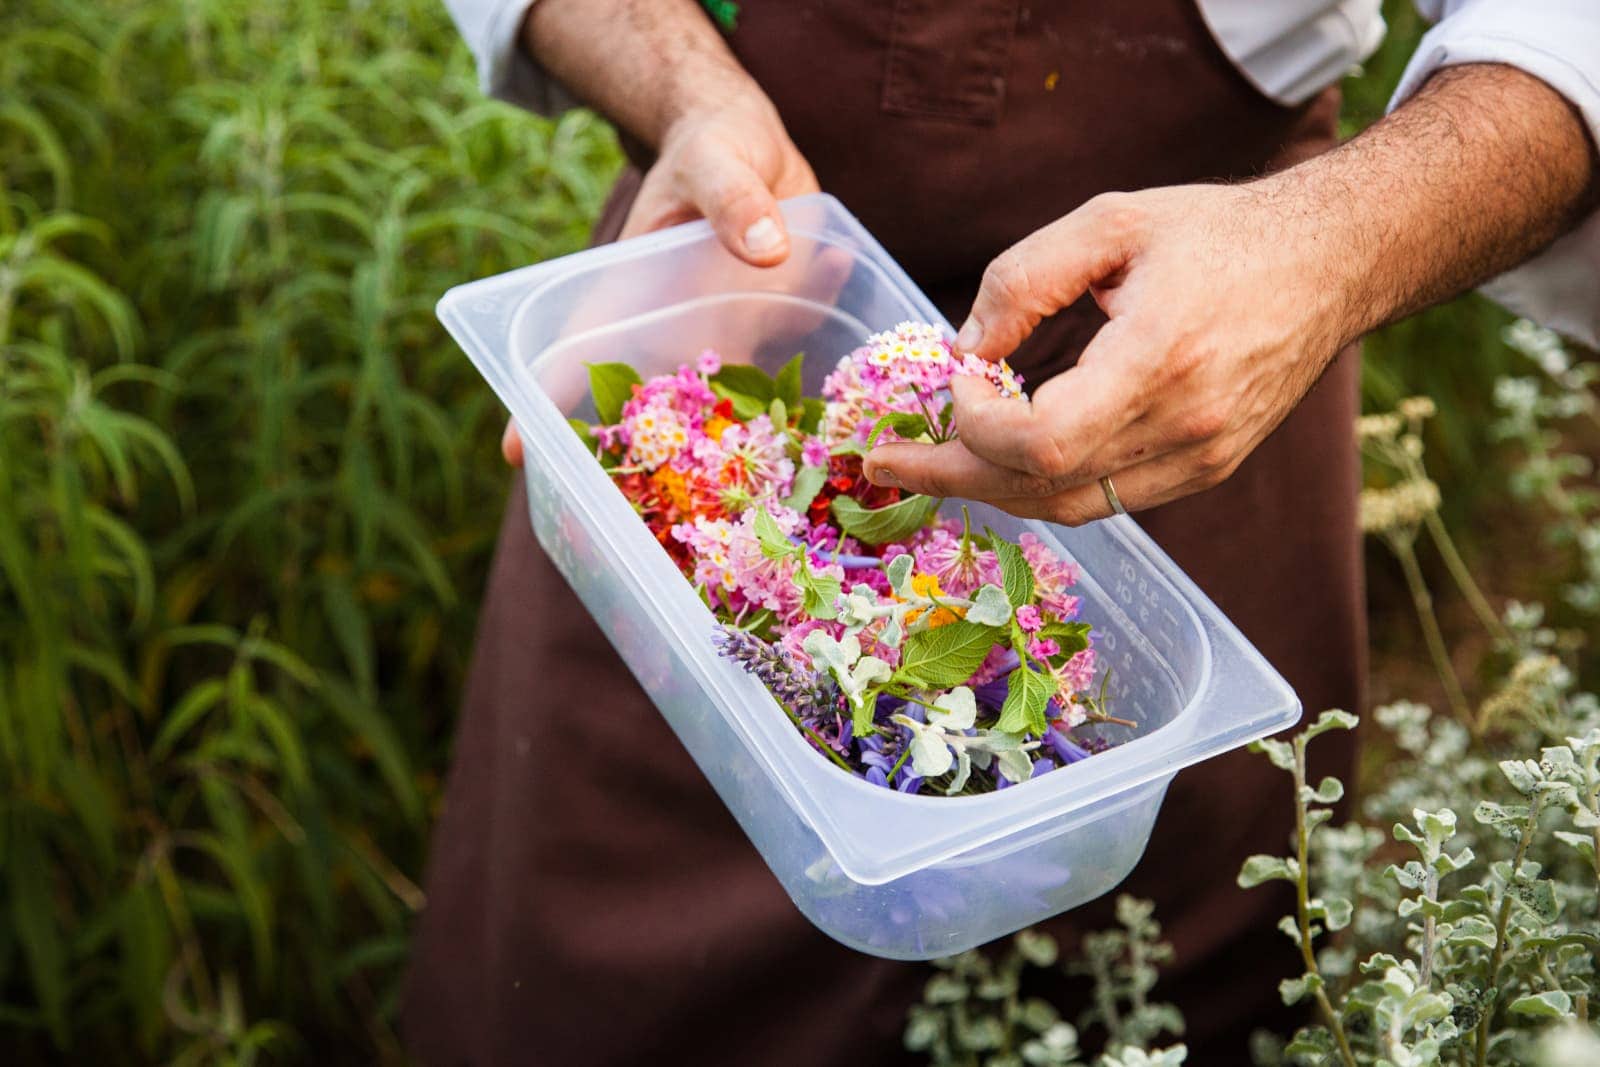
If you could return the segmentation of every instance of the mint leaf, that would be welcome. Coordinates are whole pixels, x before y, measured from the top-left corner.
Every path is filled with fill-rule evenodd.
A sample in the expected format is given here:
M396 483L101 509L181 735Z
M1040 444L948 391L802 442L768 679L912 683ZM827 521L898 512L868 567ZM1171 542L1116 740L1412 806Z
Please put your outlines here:
M761 410L766 410L771 401L779 397L778 382L757 367L747 364L726 364L708 380L720 395L724 392L746 396L759 401Z
M780 370L775 380L775 398L783 401L788 409L793 410L800 407L802 402L802 369L804 353L797 353Z
M1070 655L1088 648L1089 644L1088 636L1092 626L1088 623L1078 622L1070 623L1054 622L1046 625L1041 629L1038 636L1042 638L1051 638L1057 641L1063 654Z
M986 526L985 531L998 558L1003 578L1003 588L1012 607L1020 607L1031 602L1036 584L1035 575L1020 547L1002 538Z
M999 632L996 628L962 621L914 633L907 638L902 648L900 665L894 676L895 681L922 689L945 689L964 683L981 665L996 642Z
M878 545L907 538L925 526L937 511L939 499L915 494L887 507L869 510L852 498L841 496L833 500L831 510L841 529L847 534L869 545Z
M795 476L791 492L783 501L786 506L800 513L805 513L825 483L828 471L820 467L808 467L800 468Z
M813 575L808 568L795 573L794 580L803 593L802 609L813 619L831 620L837 617L837 601L842 592L842 583L837 577Z
M598 439L593 435L591 424L576 418L568 418L568 423L588 451L592 453L598 450Z
M711 387L714 393L721 398L730 401L734 416L740 421L747 422L767 412L770 402L732 390L713 381Z
M1014 669L1008 677L1008 692L994 729L1007 733L1026 733L1041 737L1048 727L1046 709L1054 688L1053 683L1041 673L1033 670L1024 664Z
M797 426L801 431L815 435L820 429L822 420L826 411L826 403L820 399L815 397L804 397L801 402L801 413Z
M874 446L885 429L891 429L899 436L908 440L913 440L929 432L928 420L921 414L902 412L893 412L881 416L874 425L866 441L866 447L870 449Z
M753 528L762 552L766 558L774 560L781 559L794 554L798 546L792 543L769 513L763 510L757 510L753 522Z
M598 422L607 426L620 421L623 406L633 395L633 387L643 384L639 374L631 365L621 363L588 364L591 395L595 402Z

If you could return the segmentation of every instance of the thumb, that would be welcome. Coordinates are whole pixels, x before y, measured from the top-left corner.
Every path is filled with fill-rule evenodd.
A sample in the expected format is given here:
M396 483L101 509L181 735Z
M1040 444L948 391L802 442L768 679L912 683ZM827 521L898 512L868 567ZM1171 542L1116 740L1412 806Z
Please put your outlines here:
M1028 236L994 259L985 271L974 304L955 341L957 351L974 353L992 362L1010 356L1043 319L1072 304L1092 286L1126 266L1134 246L1130 212L1104 204L1110 197L1100 197Z
M764 178L744 160L726 153L689 168L689 196L695 207L711 224L722 244L738 257L756 266L773 266L786 259L790 250L789 238L776 199Z

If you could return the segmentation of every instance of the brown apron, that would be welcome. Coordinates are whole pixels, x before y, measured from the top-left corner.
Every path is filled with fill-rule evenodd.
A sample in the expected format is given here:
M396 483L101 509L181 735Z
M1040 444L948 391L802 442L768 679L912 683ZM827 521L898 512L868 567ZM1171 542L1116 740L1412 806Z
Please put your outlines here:
M873 1065L916 1061L901 1050L902 1023L930 971L853 952L821 934L800 915L534 540L520 478L511 496L493 567L446 800L435 838L404 1016L409 1046L428 1065L670 1064ZM951 318L960 322L987 261L1013 242L1100 192L1252 175L1314 155L1333 144L1338 100L1332 91L1303 108L1283 109L1257 94L1220 54L1191 1L788 0L743 4L731 44L774 101L823 186L861 218ZM1356 354L1347 351L1285 424L1221 488L1141 515L1138 519L1294 685L1308 709L1358 707L1364 670L1363 593L1355 518ZM1291 903L1286 893L1237 890L1234 875L1246 854L1282 851L1292 825L1286 777L1242 750L1180 773L1169 792L1146 856L1123 889L1153 899L1177 954L1157 992L1187 1012L1192 1063L1242 1063L1251 1028L1292 1026L1275 989L1297 958L1274 924ZM1036 381L1067 366L1101 320L1086 302L1051 320L1015 362ZM1046 924L1064 942L1112 923L1109 897ZM1034 988L1073 1018L1084 1003L1082 985L1052 976ZM630 171L615 192L595 240L614 239L639 178ZM1354 739L1341 733L1319 742L1325 774L1352 770ZM632 756L609 755L623 733Z

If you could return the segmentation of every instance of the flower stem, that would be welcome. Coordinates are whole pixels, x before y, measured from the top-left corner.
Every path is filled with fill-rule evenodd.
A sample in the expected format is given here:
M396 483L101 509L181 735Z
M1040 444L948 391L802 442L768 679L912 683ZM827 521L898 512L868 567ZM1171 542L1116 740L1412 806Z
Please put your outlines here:
M1408 531L1405 535L1384 537L1402 566L1429 652L1452 709L1461 722L1471 725L1472 716L1459 679L1450 660L1429 591L1417 560L1413 545L1414 534Z
M889 772L886 780L892 785L894 777L902 768L909 754L910 746L908 743L903 750L900 756Z
M1425 988L1431 984L1431 976L1434 962L1436 923L1431 911L1424 917L1423 936L1420 956L1419 975L1419 985ZM1424 887L1424 898L1431 903L1437 903L1439 877L1430 865Z
M1458 587L1485 627L1496 640L1509 645L1513 639L1505 625L1489 604L1481 588L1462 559L1452 537L1436 512L1429 512L1424 519L1430 535Z
M1306 738L1302 735L1293 740L1295 763L1294 770L1297 873L1296 882L1296 916L1299 934L1299 945L1307 975L1321 976L1312 945L1309 909L1309 844L1310 832L1307 822L1307 806L1303 798L1306 790ZM1340 1018L1327 994L1323 983L1318 981L1315 999L1335 1039L1345 1067L1358 1067Z
M1485 1067L1489 1043L1489 1032L1496 1006L1493 1000L1498 999L1496 983L1506 948L1506 933L1512 902L1510 887L1517 877L1535 832L1545 794L1536 793L1530 797L1529 812L1511 864L1496 920L1494 946L1491 955L1486 981L1491 999L1479 1021L1476 1032L1475 1061L1476 1067Z

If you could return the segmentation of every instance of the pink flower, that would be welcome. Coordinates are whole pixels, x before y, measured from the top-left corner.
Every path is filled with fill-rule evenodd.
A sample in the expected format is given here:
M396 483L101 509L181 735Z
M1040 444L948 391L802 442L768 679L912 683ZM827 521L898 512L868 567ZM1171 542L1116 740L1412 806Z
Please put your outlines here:
M827 469L830 457L829 446L821 438L808 436L803 444L801 453L802 461L805 466Z
M1037 660L1044 661L1048 660L1060 653L1060 647L1057 641L1051 638L1037 638L1029 642L1027 649L1030 656Z
M903 322L891 330L872 335L865 344L843 358L824 382L823 396L827 403L827 436L831 444L848 439L863 440L880 415L891 412L936 413L941 407L952 376L969 373L986 378L1003 396L1020 397L1020 379L1003 362L991 364L971 356L957 357L941 328L930 324Z
M1039 604L1044 611L1058 620L1067 621L1077 616L1081 598L1066 592L1079 581L1080 569L1075 563L1063 561L1036 535L1030 532L1021 534L1018 544L1034 573Z
M1062 683L1063 689L1072 694L1084 693L1093 685L1096 663L1096 655L1094 649L1090 648L1077 652L1061 669L1058 676Z
M958 524L948 523L928 529L923 535L921 543L914 548L918 570L933 575L948 594L967 597L984 584L1000 584L1002 580L997 555L992 551L979 549L974 541L962 537L950 527L959 528Z
M721 368L722 362L720 355L708 347L698 357L696 361L696 368L700 374L708 376L716 374Z
M1029 634L1037 634L1043 625L1043 620L1037 607L1030 604L1021 606L1016 609L1015 618L1020 629Z

